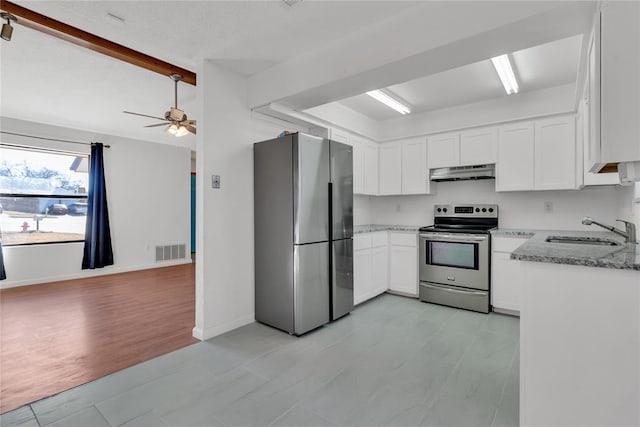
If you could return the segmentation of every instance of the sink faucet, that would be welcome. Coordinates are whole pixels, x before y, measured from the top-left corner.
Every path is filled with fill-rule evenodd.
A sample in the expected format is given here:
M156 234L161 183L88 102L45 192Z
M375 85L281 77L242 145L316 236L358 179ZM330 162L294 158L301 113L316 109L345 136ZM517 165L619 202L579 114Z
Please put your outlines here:
M625 243L636 243L636 231L635 224L631 222L620 219L616 220L625 223L625 232L612 226L605 225L594 220L590 217L583 217L582 224L586 225L590 225L595 224L603 228L619 235L625 238Z

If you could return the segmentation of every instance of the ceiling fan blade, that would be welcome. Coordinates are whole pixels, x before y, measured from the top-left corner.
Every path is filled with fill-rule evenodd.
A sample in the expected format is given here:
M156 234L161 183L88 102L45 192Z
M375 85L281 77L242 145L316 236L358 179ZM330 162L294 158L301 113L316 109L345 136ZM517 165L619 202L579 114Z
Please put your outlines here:
M123 113L134 115L151 118L165 121L169 121L165 118L154 116L138 113L126 111L123 111Z
M152 127L166 126L168 124L166 123L159 123L157 124L147 125L143 127L149 128Z
M188 124L185 126L187 130L191 133L195 135L196 133L196 128L193 126Z
M195 126L196 124L196 120L185 120L180 123L186 124L190 124Z

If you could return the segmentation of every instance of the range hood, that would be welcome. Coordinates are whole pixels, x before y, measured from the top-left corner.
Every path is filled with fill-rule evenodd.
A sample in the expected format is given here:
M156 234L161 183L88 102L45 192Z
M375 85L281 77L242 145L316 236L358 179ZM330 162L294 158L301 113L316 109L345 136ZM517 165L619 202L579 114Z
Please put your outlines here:
M468 180L491 179L495 179L495 164L487 164L485 165L480 165L432 169L430 176L431 181L447 181Z

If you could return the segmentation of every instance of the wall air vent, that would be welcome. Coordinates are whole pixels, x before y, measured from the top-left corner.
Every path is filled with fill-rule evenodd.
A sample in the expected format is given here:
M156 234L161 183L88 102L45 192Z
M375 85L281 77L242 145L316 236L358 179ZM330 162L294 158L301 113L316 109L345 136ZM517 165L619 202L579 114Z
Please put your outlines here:
M186 244L175 244L173 245L168 245L156 246L156 252L155 262L172 260L178 259L182 259L186 258Z

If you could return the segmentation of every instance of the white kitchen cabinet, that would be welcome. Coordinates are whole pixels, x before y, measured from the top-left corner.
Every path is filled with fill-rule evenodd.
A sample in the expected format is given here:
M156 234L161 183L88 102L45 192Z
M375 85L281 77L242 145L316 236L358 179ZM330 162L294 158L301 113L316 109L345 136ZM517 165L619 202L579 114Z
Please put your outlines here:
M428 194L430 191L430 180L428 175L427 162L427 143L426 138L415 138L402 141L402 194Z
M589 157L590 120L589 101L590 94L589 81L585 88L585 95L579 106L576 129L576 143L578 163L577 166L577 177L579 186L615 185L620 183L618 172L604 173L594 173L589 171L591 164ZM582 159L582 164L579 163Z
M353 194L365 194L365 141L352 135L350 139L353 149Z
M519 314L521 305L522 284L524 279L522 266L520 261L510 259L511 253L524 243L529 237L492 237L492 261L491 303L494 309L512 314Z
M379 195L397 195L402 194L402 147L400 143L396 142L380 144L379 149Z
M496 166L496 191L513 191L534 190L534 127L532 122L521 122L509 125L500 126L499 130L498 145L498 156Z
M450 133L448 134L435 135L427 138L428 152L427 156L429 169L444 167L458 166L460 161L460 133Z
M384 293L388 289L389 252L388 246L385 242L385 246L372 247L371 252L372 270L371 293L371 297Z
M364 302L367 298L372 281L372 262L371 249L369 246L368 248L359 250L354 250L353 267L354 275L353 279L354 305Z
M497 157L497 142L498 136L496 127L487 127L460 132L460 158L459 165L463 166L483 164L492 164L496 163Z
M381 232L367 233L358 234L354 236L354 304L357 305L378 295L386 291L388 282L388 234L385 230Z
M377 195L379 192L379 187L378 144L371 142L367 142L364 147L364 194L371 195Z
M534 164L534 189L541 190L576 189L576 163L575 118L571 115L564 115L535 121L534 136L534 149L535 153Z
M593 39L589 55L590 115L591 126L589 160L589 171L597 172L607 165L622 162L640 161L640 102L640 78L640 2L635 1L627 2L608 1L602 3L601 11L596 15Z
M389 270L389 290L410 296L418 296L418 258L417 237L416 233L397 233L391 232L390 237Z

